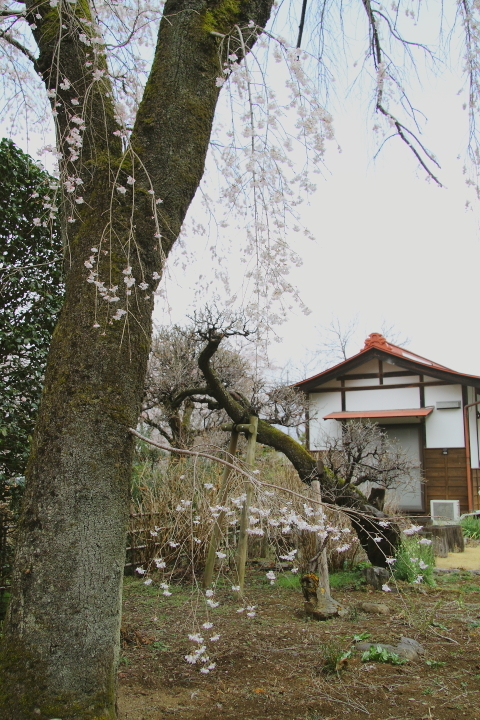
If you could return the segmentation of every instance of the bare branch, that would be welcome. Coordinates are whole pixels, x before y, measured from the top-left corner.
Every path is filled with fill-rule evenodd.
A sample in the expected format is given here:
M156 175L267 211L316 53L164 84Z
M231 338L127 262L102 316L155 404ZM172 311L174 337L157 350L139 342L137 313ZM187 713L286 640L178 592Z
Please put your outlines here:
M21 52L31 61L33 65L35 70L38 72L37 61L33 54L24 46L18 41L14 38L8 33L0 30L0 38L2 38L11 45Z

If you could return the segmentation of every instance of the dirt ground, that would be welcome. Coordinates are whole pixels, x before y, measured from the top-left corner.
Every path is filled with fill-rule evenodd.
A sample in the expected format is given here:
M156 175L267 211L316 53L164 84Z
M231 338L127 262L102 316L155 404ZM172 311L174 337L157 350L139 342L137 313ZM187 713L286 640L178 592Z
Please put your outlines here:
M480 571L480 542L479 544L466 546L464 552L458 553L449 553L446 558L436 558L435 566L439 568L455 568Z
M370 720L480 720L480 576L469 572L438 573L438 587L406 586L394 593L375 592L363 585L359 573L341 573L333 578L333 596L350 608L347 617L319 623L302 618L302 596L295 577L287 573L273 586L269 585L264 572L251 570L247 579L248 605L256 605L254 618L236 612L240 605L227 585L217 588L215 599L221 603L206 616L205 598L186 587L171 587L172 595L166 598L156 582L149 586L128 577L125 583L122 657L119 676L119 707L121 720L158 720L173 717L184 720L324 720L364 717ZM361 653L355 650L354 636L370 632L369 641L396 644L403 635L422 643L426 653L417 660L400 665L361 661ZM201 630L216 668L208 674L200 674L198 665L189 665L183 657L193 651L187 634ZM345 669L329 674L325 663L329 656L352 650ZM388 615L371 615L358 608L364 601L387 604ZM208 619L214 627L206 631L200 627ZM221 636L217 642L207 641L212 632Z

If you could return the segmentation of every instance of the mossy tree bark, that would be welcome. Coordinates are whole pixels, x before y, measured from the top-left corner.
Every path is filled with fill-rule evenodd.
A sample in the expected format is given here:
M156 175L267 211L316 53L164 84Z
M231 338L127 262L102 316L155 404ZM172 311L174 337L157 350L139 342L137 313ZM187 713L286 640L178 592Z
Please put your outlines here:
M63 222L66 281L65 303L52 339L41 405L28 468L24 507L18 531L12 595L0 655L0 717L16 720L61 718L65 720L103 720L116 718L116 667L118 658L121 599L133 440L128 428L137 423L151 338L152 293L164 259L176 240L189 205L201 179L219 90L214 82L220 71L219 38L211 32L232 33L252 20L262 28L269 17L272 0L167 0L160 26L154 62L134 128L130 155L123 155L107 74L94 77L88 67L90 47L78 39L80 34L92 38L91 10L87 0L57 5L26 0L27 19L38 27L34 32L39 51L37 66L48 90L57 89L58 135L62 180L74 175L82 181L83 202L73 206L79 212L76 223ZM108 277L110 286L118 286L119 305L96 300L93 283L86 283L86 267L92 246L99 248L98 278ZM73 119L79 111L69 100L77 96L85 124L79 160L69 162ZM163 202L159 216L161 241L152 214L151 188ZM125 186L128 175L136 175L134 203L131 189L124 197L114 191L117 184ZM128 296L123 271L128 263L138 283ZM96 69L108 68L102 45L96 56ZM58 78L67 78L75 93L58 90ZM120 305L128 310L122 321L111 320L115 309ZM136 289L141 279L149 285L148 295Z
M293 438L267 422L259 418L258 422L257 441L270 447L284 454L296 469L301 480L309 485L316 479L320 482L322 501L338 505L349 516L360 542L373 566L388 567L387 558L393 556L399 539L399 528L380 510L369 503L366 497L352 484L343 483L337 479L331 479L319 472L316 459L309 453L307 449ZM205 346L199 356L199 366L206 380L210 393L227 413L235 424L248 423L248 419L253 410L242 396L228 391L222 384L211 362L214 355L225 336L220 329L211 328L207 334ZM388 523L386 526L379 523Z

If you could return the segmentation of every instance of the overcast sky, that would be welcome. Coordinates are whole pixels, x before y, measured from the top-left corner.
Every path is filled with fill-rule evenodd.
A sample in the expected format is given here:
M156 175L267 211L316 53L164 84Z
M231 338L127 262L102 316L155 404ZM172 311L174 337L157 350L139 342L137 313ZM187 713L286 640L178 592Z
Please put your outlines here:
M354 96L334 113L336 138L343 151L339 154L332 145L326 163L330 174L319 180L317 192L302 209L302 219L315 235L315 243L306 240L297 248L304 260L303 266L290 275L312 313L307 317L294 307L287 323L276 329L283 342L271 344L270 357L280 367L290 362L299 366L321 342L319 327L328 325L333 317L345 324L357 317L358 331L350 347L352 354L360 350L367 335L380 330L382 323L393 326L410 340L408 349L459 371L480 375L479 302L480 245L478 208L466 211L466 202L471 196L465 183L463 169L468 130L467 114L462 108L463 99L456 94L460 86L460 77L448 72L419 91L417 98L429 119L422 139L436 155L442 167L438 174L445 187L441 188L425 180L425 174L404 144L397 139L389 141L374 162L375 146L370 129L374 122L364 103ZM156 320L183 322L192 308L195 287L209 276L208 243L196 237L191 240L197 247L197 261L188 271L176 270L172 261L171 279L167 284L172 311L166 313L164 303L159 304ZM242 281L234 264L230 269L234 287ZM316 370L314 361L310 366L313 374Z

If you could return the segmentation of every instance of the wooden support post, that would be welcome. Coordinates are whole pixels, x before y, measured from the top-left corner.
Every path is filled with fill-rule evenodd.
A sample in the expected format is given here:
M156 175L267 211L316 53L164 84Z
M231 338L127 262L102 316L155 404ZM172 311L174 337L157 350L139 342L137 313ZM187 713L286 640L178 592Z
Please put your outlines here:
M303 575L301 581L303 594L306 601L304 605L307 616L317 620L326 620L332 617L344 616L348 611L331 597L326 549L320 550L323 540L319 537L316 542L316 551L309 564L309 570L308 574ZM311 485L311 492L312 500L316 500L315 507L317 518L322 518L318 524L323 526L323 512L321 504L321 488L319 480L312 480ZM324 469L323 462L319 460L317 464L319 476L323 477Z
M247 480L245 492L246 496L243 504L240 523L237 563L238 584L240 587L240 596L243 596L245 573L245 568L247 556L248 542L248 536L247 532L248 526L248 517L253 489L252 483ZM252 415L249 420L248 432L246 459L247 466L250 470L254 466L256 441L258 424L258 418Z
M323 548L319 555L317 562L316 573L319 579L319 583L317 592L330 598L330 588L326 548ZM311 483L311 487L312 499L316 501L315 510L317 517L323 517L323 511L322 506L317 503L321 503L321 495L320 482L314 479ZM324 541L317 537L317 544L316 553L323 542ZM318 524L324 525L323 521Z
M211 585L214 569L216 553L226 513L222 510L215 522L212 531L207 559L203 577L203 588L206 589ZM228 481L233 468L225 466L223 473L219 497L219 504L225 507L228 491ZM228 459L231 462L234 457L236 452L239 434L236 430L232 430L230 440L228 451L229 456Z

